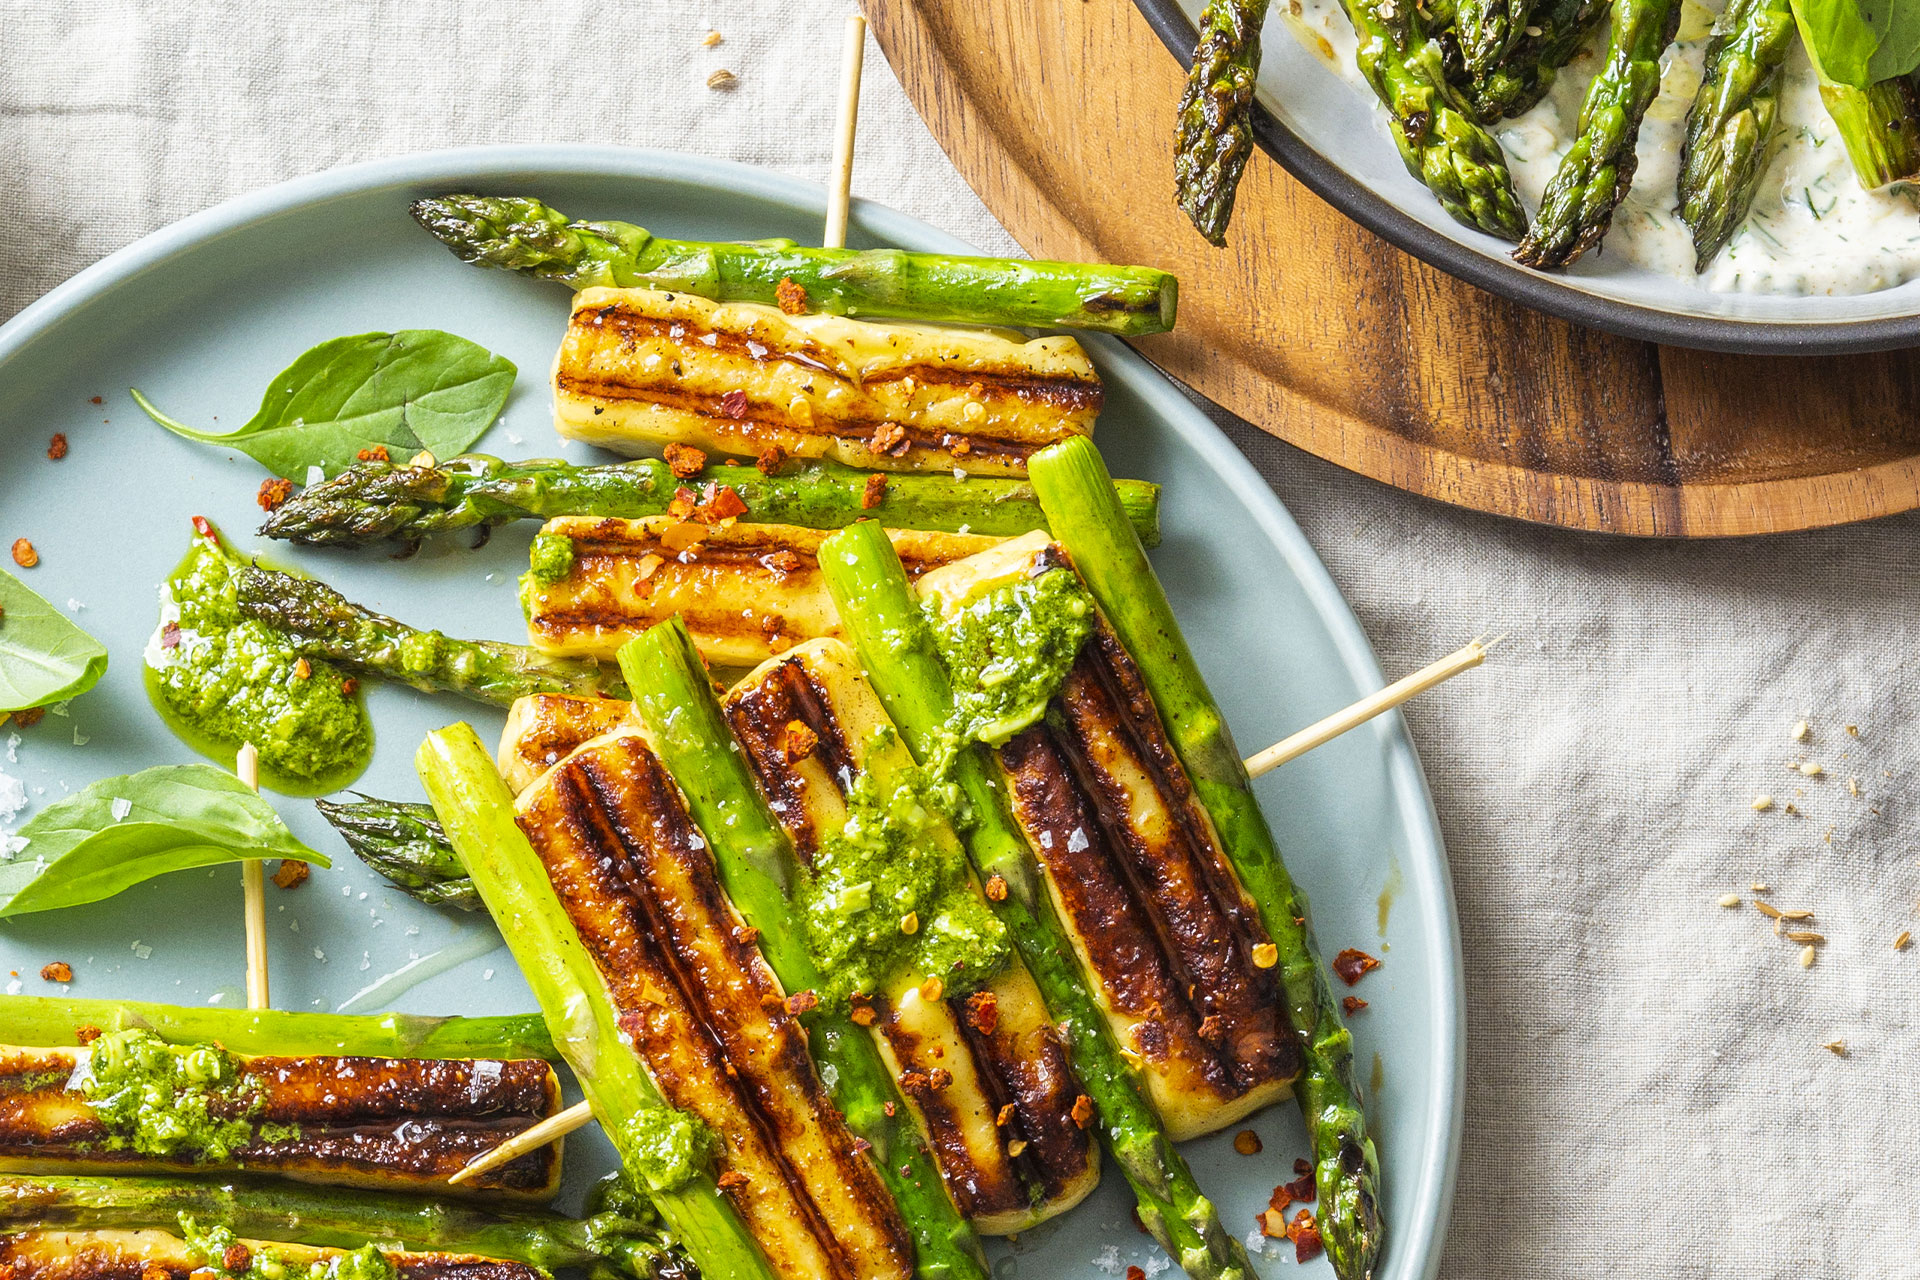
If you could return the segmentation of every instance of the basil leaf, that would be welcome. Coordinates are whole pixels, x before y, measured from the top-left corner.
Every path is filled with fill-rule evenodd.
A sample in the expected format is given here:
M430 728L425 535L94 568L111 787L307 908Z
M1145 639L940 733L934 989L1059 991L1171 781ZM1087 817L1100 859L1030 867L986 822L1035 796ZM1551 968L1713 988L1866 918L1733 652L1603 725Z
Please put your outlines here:
M72 698L94 686L108 668L108 654L105 647L8 572L0 571L0 711L19 711Z
M136 388L131 396L158 424L185 438L240 450L282 477L304 484L311 466L320 466L330 477L354 464L362 450L384 444L395 461L404 461L424 449L444 458L462 453L486 431L502 409L517 373L514 364L461 337L435 330L408 330L337 338L311 348L272 381L255 416L236 431L223 434L199 431L161 413Z
M329 860L294 837L270 805L230 774L207 764L162 766L99 781L46 807L15 834L27 843L0 864L0 918L99 901L163 873L248 859L291 858L328 866Z
M1791 0L1795 19L1815 66L1826 79L1836 83L1864 89L1879 81L1904 76L1920 67L1920 7L1907 0Z

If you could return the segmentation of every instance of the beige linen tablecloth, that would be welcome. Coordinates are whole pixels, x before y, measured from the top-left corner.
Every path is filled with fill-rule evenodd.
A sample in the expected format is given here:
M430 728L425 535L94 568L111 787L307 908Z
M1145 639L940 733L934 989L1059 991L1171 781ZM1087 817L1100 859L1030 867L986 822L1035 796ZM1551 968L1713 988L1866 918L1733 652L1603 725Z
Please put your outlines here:
M1324 556L1392 673L1407 670L1483 631L1514 633L1499 662L1408 709L1445 831L1464 931L1469 1009L1466 1139L1445 1274L1458 1280L1605 1275L1766 1278L1920 1276L1920 947L1896 954L1895 935L1920 925L1920 840L1910 799L1920 738L1920 519L1720 546L1637 544L1534 528L1440 506L1358 479L1232 422L1228 424ZM817 179L826 171L842 0L762 0L335 3L0 0L0 319L111 249L220 199L298 174L409 150L491 142L625 141L721 156ZM993 250L1012 244L948 165L875 51L869 54L856 189ZM1716 905L1759 880L1779 902L1813 905L1828 943L1805 971L1748 908ZM1786 771L1799 758L1824 764L1820 779ZM705 87L723 67L739 77L731 91ZM1771 814L1749 808L1761 792L1778 798Z

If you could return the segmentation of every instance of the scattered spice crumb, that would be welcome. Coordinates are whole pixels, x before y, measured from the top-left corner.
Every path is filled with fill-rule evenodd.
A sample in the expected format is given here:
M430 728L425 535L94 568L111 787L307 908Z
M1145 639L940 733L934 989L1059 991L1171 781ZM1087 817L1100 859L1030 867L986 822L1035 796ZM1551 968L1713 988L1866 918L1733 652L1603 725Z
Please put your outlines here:
M35 707L21 710L13 713L13 721L19 728L30 728L38 723L46 714L46 707Z
M1893 949L1897 951L1905 950L1911 944L1911 932L1904 930L1895 937L1893 944Z
M63 961L55 961L49 963L42 968L40 974L42 980L54 983L71 983L73 979L73 972L70 964Z
M90 1024L83 1024L75 1028L75 1038L77 1043L82 1046L89 1045L103 1034L103 1030Z
M903 934L911 935L917 932L919 925L919 920L916 912L910 911L900 920L900 929Z
M1255 944L1252 953L1252 958L1257 968L1266 969L1272 968L1277 964L1278 958L1277 945L1270 942Z
M69 451L68 439L64 433L54 433L51 437L47 453L48 459L57 461L65 458Z
M819 1001L816 993L812 990L803 990L789 996L786 1001L786 1011L791 1016L797 1017L810 1011L818 1006Z
M311 678L311 666L309 660L303 656L296 660L293 670L293 674L296 679L305 680Z
M309 863L295 859L282 859L272 878L273 883L279 888L284 890L294 888L307 881L311 872Z
M98 406L103 404L103 398L97 395L89 398L89 403L93 405Z
M1078 1128L1084 1130L1090 1127L1094 1118L1094 1109L1090 1097L1084 1094L1079 1094L1070 1108L1070 1115Z
M1137 1265L1129 1265L1124 1275L1124 1280L1146 1280L1146 1274L1143 1268Z
M1724 908L1737 908L1743 903L1739 894L1730 892L1718 898L1718 905Z
M989 1036L993 1034L998 1024L998 1006L997 997L992 991L979 991L968 996L966 1002L967 1015L970 1024L980 1035Z
M1751 804L1751 808L1756 811L1766 811L1773 807L1774 801L1772 795L1760 794L1755 797Z
M384 463L390 461L390 454L386 445L378 444L369 448L360 450L356 454L356 458L361 462L376 461Z
M1293 1163L1292 1168L1296 1176L1305 1176L1312 1172L1312 1164L1303 1157L1297 1157Z
M291 495L293 487L292 481L285 478L269 478L261 483L256 496L257 503L262 510L272 512L285 503Z
M995 1121L996 1127L1004 1128L1016 1117L1016 1105L1012 1103L1005 1103L996 1114Z
M665 446L664 456L674 476L681 479L689 479L696 475L706 466L707 454L699 448L678 443L670 443Z
M729 70L722 68L714 70L705 80L706 85L710 90L723 91L734 89L738 82L738 77Z
M223 1252L221 1261L225 1270L234 1273L245 1273L252 1265L252 1255L249 1247L236 1242L226 1247Z
M1857 739L1860 736L1858 726L1853 724L1849 724L1845 726L1845 731L1848 735Z
M25 568L35 567L39 561L38 554L31 541L23 537L17 539L13 542L11 550L13 559L16 565Z
M724 36L718 30L708 30L702 41L702 45L709 48L719 46L724 40Z
M736 1170L729 1169L719 1174L715 1184L721 1191L729 1191L733 1189L746 1186L749 1181L748 1177Z
M817 747L819 740L817 733L801 720L788 721L782 732L781 749L787 763L791 764L811 755Z
M886 495L888 484L886 476L880 473L875 473L868 476L863 489L860 504L862 509L869 510L880 506Z
M776 285L775 296L778 307L784 314L795 315L805 314L810 303L806 289L791 278L783 276Z
M1006 901L1009 892L1007 883L1003 876L996 872L990 876L985 886L986 896L993 901Z
M1844 1039L1837 1039L1826 1043L1822 1047L1837 1056L1844 1058L1848 1056L1848 1048Z
M1236 1134L1233 1140L1234 1150L1244 1156L1251 1156L1259 1154L1263 1148L1262 1140L1253 1129L1243 1129Z
M1334 972L1349 986L1354 985L1367 973L1379 967L1381 962L1368 954L1355 948L1347 948L1339 952L1332 965Z
M771 475L776 471L785 459L785 452L778 445L769 445L756 456L755 466L762 474Z
M1294 1243L1297 1263L1304 1263L1319 1255L1323 1250L1321 1235L1313 1214L1303 1208L1287 1226L1285 1235Z
M1007 1153L1010 1158L1017 1158L1026 1151L1029 1145L1028 1141L1024 1139L1014 1139L1007 1144Z
M1750 884L1750 892L1757 894L1765 894L1771 892L1770 886L1761 882L1754 882Z
M1795 722L1791 730L1792 738L1799 741L1806 741L1810 736L1810 725L1805 719Z
M1811 968L1817 959L1817 952L1815 946L1808 945L1803 948L1799 956L1799 965L1804 969Z
M1342 1007L1345 1014L1350 1017L1359 1011L1368 1007L1368 1001L1350 995L1343 998Z
M1846 784L1849 794L1856 797L1862 794L1858 778L1849 777Z
M927 978L918 989L922 998L930 1003L940 1001L944 995L944 985L942 979L936 975Z

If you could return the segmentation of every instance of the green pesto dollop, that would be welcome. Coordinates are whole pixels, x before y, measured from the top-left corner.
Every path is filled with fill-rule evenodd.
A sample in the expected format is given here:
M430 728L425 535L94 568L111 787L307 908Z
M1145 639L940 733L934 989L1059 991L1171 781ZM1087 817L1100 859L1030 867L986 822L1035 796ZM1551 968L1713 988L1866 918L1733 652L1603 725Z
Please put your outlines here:
M130 1029L98 1037L92 1044L81 1090L94 1114L109 1132L103 1145L110 1150L132 1150L145 1155L216 1162L225 1160L255 1137L257 1129L251 1118L259 1109L259 1100L243 1095L238 1060L214 1044L172 1046L146 1030Z
M574 545L571 538L543 533L535 536L530 547L530 575L542 584L552 584L565 578L571 570L574 559Z
M846 796L848 818L842 830L825 835L797 898L809 950L827 985L817 995L832 1011L843 1011L853 993L878 994L890 980L905 972L913 981L936 976L953 993L974 989L1010 961L1007 931L971 884L964 852L940 816L958 807L957 786L936 781L919 766L903 765L884 771L866 770L853 777ZM883 728L868 752L884 747L891 730Z
M320 659L304 659L282 636L240 612L232 570L239 562L215 535L197 536L187 555L163 587L160 625L145 651L149 691L166 721L193 747L214 759L229 760L240 743L252 741L259 751L263 775L281 791L316 792L334 789L357 776L372 756L372 727L344 672Z
M370 1244L303 1263L293 1261L267 1247L247 1247L247 1265L237 1269L226 1266L229 1249L240 1241L228 1227L216 1225L202 1230L192 1215L179 1214L181 1236L189 1252L215 1274L240 1280L397 1280L398 1270L382 1251Z
M936 600L925 604L932 633L954 688L955 712L949 729L961 742L978 741L997 746L1040 719L1092 630L1095 613L1091 596L1073 570L1063 567L992 586L952 609L943 609Z
M618 1146L627 1172L638 1176L652 1192L670 1192L682 1189L710 1165L713 1145L712 1133L698 1117L662 1102L630 1115Z

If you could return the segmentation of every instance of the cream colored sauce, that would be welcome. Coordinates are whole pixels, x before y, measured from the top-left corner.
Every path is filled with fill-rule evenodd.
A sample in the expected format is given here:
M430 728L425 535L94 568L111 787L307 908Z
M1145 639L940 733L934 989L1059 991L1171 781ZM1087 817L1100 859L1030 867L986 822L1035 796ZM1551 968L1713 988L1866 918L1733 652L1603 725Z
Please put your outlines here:
M1716 291L1780 295L1842 295L1878 292L1920 276L1920 197L1911 186L1869 192L1860 187L1837 131L1823 108L1812 67L1797 40L1781 71L1779 117L1769 145L1769 160L1746 219L1704 273L1696 275L1690 233L1678 217L1675 186L1686 116L1701 79L1710 26L1725 0L1685 0L1678 38L1662 57L1662 87L1643 124L1637 150L1639 164L1631 190L1618 209L1601 249L1642 267ZM1526 114L1494 126L1523 199L1532 212L1574 135L1581 98L1606 46L1605 27L1559 76L1547 98ZM1355 39L1339 0L1295 0L1280 11L1300 42L1369 99L1373 96L1354 62Z

